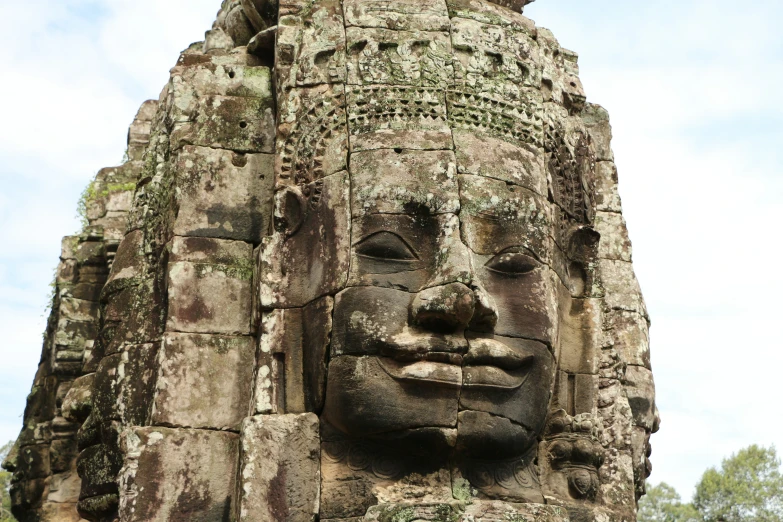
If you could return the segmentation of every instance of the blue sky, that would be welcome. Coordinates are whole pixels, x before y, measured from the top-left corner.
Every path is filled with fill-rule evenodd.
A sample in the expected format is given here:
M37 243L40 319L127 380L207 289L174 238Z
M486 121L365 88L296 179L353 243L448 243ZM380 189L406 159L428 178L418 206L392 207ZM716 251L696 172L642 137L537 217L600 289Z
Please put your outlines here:
M525 11L538 25L552 29L563 45L580 53L581 76L590 101L606 106L612 117L624 210L634 245L635 266L652 316L652 354L663 426L653 440L653 482L669 481L687 498L704 469L750 443L783 445L783 420L777 413L783 352L776 330L780 322L777 302L783 288L777 265L782 254L773 217L783 213L783 109L778 101L783 79L783 43L778 26L783 17L783 4L777 0L756 0L740 6L728 0L660 0L654 3L611 0L538 0ZM77 231L76 204L81 191L100 168L116 164L123 156L127 127L142 100L157 97L180 50L202 38L220 4L219 0L30 0L0 3L0 122L0 220L0 332L0 442L17 436L24 403L39 358L45 308L62 236Z

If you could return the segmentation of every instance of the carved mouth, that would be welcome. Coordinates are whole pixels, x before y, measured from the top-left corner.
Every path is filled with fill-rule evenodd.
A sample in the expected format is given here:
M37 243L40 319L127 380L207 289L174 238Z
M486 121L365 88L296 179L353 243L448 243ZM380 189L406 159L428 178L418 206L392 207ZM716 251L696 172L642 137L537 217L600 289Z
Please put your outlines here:
M522 386L530 374L529 370L534 358L533 353L519 352L494 339L479 338L469 340L467 353L463 355L449 351L432 351L432 346L413 348L407 345L400 350L387 350L393 353L393 357L379 357L378 361L382 369L395 380L405 382L423 382L452 387L464 387L474 389L501 390L513 390Z

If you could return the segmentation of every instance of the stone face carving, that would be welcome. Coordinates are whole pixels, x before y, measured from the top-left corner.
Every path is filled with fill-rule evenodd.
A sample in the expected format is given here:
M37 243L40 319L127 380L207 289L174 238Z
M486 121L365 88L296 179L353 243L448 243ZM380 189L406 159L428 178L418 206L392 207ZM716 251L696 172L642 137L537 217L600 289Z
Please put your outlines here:
M649 437L659 426L650 364L647 314L635 275L618 192L607 113L587 101L578 76L577 57L520 13L526 0L282 0L226 0L204 44L184 51L158 103L146 105L131 133L127 172L134 178L126 193L89 202L90 228L63 252L57 300L42 364L25 416L25 427L7 466L14 470L14 508L20 520L391 521L632 520L649 471ZM112 187L114 171L105 171L96 182Z

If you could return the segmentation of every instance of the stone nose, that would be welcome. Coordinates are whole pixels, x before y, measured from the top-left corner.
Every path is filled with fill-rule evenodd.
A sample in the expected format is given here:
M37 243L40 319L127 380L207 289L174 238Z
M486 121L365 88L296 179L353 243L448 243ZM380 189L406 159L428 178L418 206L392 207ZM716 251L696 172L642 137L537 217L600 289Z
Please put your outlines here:
M470 322L474 314L476 303L476 298L473 291L467 286L461 283L452 283L424 289L418 293L413 302L412 309L412 317L414 324L433 332L448 334L466 328Z

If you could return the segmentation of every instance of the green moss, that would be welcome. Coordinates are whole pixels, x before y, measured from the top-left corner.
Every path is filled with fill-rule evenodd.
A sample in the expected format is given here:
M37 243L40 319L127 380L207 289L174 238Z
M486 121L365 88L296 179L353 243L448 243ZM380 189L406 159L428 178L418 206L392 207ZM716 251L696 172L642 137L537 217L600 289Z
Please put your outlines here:
M82 193L77 206L77 216L80 220L83 229L90 225L87 216L87 210L89 206L100 198L104 198L111 194L119 192L132 191L136 189L136 184L132 182L126 183L108 183L105 187L101 188L100 184L96 179L88 184Z
M83 191L77 205L77 216L80 220L82 228L86 227L90 224L87 218L87 209L89 204L97 198L96 186L95 188L96 182L92 180Z
M247 281L252 281L253 277L253 265L251 260L247 259L241 259L232 264L214 263L199 263L195 264L198 270L196 272L199 277L203 277L215 272L220 272L233 279L237 279Z
M388 507L383 509L383 510L379 517L379 522L412 522L416 517L414 509L410 507Z
M467 502L473 497L472 488L468 480L462 478L458 478L453 481L452 490L452 494L455 499L460 501Z

